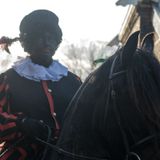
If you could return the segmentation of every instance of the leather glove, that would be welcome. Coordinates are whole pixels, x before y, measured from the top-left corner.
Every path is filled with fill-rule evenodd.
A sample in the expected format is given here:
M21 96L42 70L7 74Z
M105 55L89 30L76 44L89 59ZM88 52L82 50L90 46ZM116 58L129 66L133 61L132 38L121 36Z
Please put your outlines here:
M47 127L43 121L38 120L30 118L24 118L22 119L17 121L17 126L19 127L20 131L27 135L31 137L37 137L42 139L46 139L47 137L48 132Z

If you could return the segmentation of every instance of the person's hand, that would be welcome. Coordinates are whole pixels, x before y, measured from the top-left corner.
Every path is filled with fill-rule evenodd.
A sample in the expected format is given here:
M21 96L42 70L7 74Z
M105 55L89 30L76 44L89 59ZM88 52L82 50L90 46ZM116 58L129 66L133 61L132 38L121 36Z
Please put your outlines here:
M47 137L48 131L46 126L44 122L40 120L36 120L31 118L24 118L22 119L17 121L17 125L19 128L22 133L23 131L23 134L25 134L31 137L36 137L44 139L48 138Z

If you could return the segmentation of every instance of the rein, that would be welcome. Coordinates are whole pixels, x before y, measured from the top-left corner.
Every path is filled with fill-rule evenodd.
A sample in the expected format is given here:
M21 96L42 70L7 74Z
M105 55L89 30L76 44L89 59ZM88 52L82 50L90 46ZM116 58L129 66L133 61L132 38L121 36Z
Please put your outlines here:
M45 141L39 138L36 138L36 140L48 146L58 153L59 154L60 154L67 157L79 160L85 159L86 160L110 160L108 159L101 158L86 156L80 155L69 152L61 148L56 146L57 145L53 145L49 143L48 143Z
M121 119L117 109L116 100L116 92L114 88L113 81L114 78L118 78L116 77L119 76L127 72L126 71L126 70L114 73L114 70L117 58L119 57L117 56L116 56L113 61L111 66L110 75L109 73L110 87L111 97L113 101L113 107L116 117L117 122L121 132L123 139L126 151L126 153L129 153L130 152L129 148L129 144L128 143L126 134L123 128L122 127L121 123Z

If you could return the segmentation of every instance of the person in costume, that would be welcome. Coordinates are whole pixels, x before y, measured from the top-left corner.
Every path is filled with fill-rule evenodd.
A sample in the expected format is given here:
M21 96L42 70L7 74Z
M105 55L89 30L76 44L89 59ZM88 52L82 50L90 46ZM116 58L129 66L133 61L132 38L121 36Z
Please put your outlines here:
M9 52L7 46L13 42L19 40L24 50L28 55L26 58L19 60L13 64L13 66L5 72L0 75L0 143L3 144L1 149L0 156L0 160L39 160L46 156L46 147L40 140L46 141L55 144L60 132L62 124L64 113L69 103L81 84L81 81L78 76L69 71L67 67L63 66L60 62L53 60L53 57L62 40L62 32L59 26L59 19L56 14L48 10L39 9L32 12L25 16L22 20L19 27L20 35L18 38L10 39L6 37L1 37L0 43L5 44L5 49Z

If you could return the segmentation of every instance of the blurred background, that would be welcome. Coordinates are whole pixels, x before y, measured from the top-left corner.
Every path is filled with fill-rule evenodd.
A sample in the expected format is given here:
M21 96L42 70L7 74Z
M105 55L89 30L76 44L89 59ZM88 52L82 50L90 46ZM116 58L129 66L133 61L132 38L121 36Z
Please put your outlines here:
M146 33L151 32L156 30L156 39L158 43L158 36L160 28L159 25L159 0L111 0L113 1L105 0L43 0L39 0L35 1L31 0L7 0L1 1L0 10L0 17L1 21L0 32L0 37L5 36L12 38L19 36L19 25L21 20L25 15L34 10L39 9L48 9L52 11L58 15L60 27L62 28L63 34L63 41L58 49L54 59L58 59L60 62L69 67L70 70L80 76L84 80L88 75L90 73L100 65L110 56L115 52L118 47L124 44L130 34L135 31L141 29L143 33L141 37L142 40ZM18 59L27 55L23 50L18 42L15 42L10 48L11 55L4 51L0 51L0 73L4 72L7 69Z

